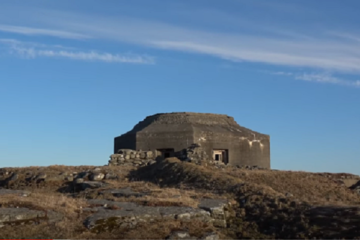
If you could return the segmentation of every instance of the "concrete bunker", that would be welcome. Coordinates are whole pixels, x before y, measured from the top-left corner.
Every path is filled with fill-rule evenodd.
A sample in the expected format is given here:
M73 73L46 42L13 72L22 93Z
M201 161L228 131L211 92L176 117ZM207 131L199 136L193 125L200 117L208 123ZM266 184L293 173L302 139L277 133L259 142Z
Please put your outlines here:
M148 151L157 150L160 156L165 158L170 157L177 157L181 159L189 159L194 162L205 161L211 161L223 164L245 166L256 166L264 168L270 168L270 135L262 134L241 126L230 116L220 114L181 112L165 113L152 115L147 117L142 121L135 125L133 129L126 133L119 136L114 139L114 153L118 153L118 150L127 148L139 151Z

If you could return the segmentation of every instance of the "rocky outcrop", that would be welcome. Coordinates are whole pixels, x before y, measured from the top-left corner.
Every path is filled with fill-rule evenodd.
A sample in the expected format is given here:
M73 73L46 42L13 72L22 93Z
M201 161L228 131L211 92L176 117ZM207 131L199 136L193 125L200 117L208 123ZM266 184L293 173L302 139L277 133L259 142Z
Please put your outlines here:
M141 223L147 222L175 220L184 221L198 220L211 223L215 220L210 216L210 212L197 208L172 206L166 207L158 207L142 206L134 203L124 202L115 202L103 200L97 201L92 200L91 203L98 206L95 213L86 219L84 223L86 227L94 232L110 231L115 228L134 228L138 223L143 222ZM110 211L108 207L112 207Z
M231 212L231 206L230 202L224 199L202 199L198 207L209 212L211 217L215 220L213 220L213 224L215 227L226 228L227 226L227 221L230 217L234 217L234 214L232 210Z
M22 190L5 189L2 189L1 187L0 192L0 196L3 195L14 195L18 196L25 197L29 196L31 193L30 191Z
M146 193L141 193L133 191L130 187L125 187L127 188L113 189L107 189L99 192L101 193L99 194L110 194L115 197L142 197L148 194Z
M18 207L14 207L12 208L0 208L0 227L7 225L15 225L34 224L38 224L43 221L51 222L55 222L62 218L62 215L53 211L49 211L37 210L26 208Z

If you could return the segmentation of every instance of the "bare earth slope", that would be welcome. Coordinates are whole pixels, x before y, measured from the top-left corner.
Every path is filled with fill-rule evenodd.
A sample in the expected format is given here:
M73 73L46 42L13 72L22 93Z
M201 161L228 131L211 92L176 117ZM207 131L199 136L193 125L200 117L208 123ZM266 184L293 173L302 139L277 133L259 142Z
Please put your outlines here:
M160 161L146 167L136 168L121 166L113 167L77 166L79 167L60 166L17 168L0 168L0 232L2 238L50 238L67 239L71 238L92 239L110 238L115 239L174 239L184 237L188 239L217 239L260 238L360 238L360 178L354 175L346 174L314 173L267 170L249 170L230 167L200 166L173 158Z

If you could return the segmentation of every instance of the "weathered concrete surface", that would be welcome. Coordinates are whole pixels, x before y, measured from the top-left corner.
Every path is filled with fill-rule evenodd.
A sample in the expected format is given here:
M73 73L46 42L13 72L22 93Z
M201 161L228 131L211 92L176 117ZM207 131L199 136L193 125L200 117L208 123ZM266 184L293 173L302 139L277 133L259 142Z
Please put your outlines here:
M185 113L177 113L157 114L149 116L139 123L130 131L114 139L114 153L123 148L142 150L165 149L173 149L175 155L182 152L187 149L193 144L197 144L201 148L198 153L198 158L204 160L212 160L212 150L220 149L227 150L229 165L242 165L257 166L265 168L270 168L270 136L256 132L238 125L234 119L226 115L183 112Z

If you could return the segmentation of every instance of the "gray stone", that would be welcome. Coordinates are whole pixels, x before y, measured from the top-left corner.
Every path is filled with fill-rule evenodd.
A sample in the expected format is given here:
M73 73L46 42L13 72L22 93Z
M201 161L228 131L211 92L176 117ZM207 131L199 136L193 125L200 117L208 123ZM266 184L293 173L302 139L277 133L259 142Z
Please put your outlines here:
M104 193L111 193L113 196L118 197L133 197L131 196L138 197L142 197L146 195L148 193L140 193L132 191L133 190L129 187L125 188L119 189L108 189L101 192Z
M213 232L209 233L204 234L204 236L200 239L203 240L219 240L219 238L218 234L217 234Z
M62 175L51 175L46 178L46 182L50 182L63 181L66 179L66 176L61 174Z
M169 239L189 239L190 237L189 233L185 231L173 231L175 232L171 232L171 234L166 238Z
M145 152L141 152L140 154L140 158L143 159L147 158L146 157L146 153Z
M36 180L42 180L46 179L47 175L46 173L40 173L36 178Z
M87 228L91 229L97 226L102 224L106 224L107 219L116 219L116 223L120 226L124 222L128 222L132 219L134 219L138 222L152 222L155 220L177 220L186 221L190 220L195 219L201 220L205 222L211 222L210 214L204 210L191 208L192 207L155 207L143 206L137 205L133 203L115 202L105 200L101 200L93 201L89 201L89 203L96 206L113 207L117 208L117 210L111 210L103 209L99 210L94 214L86 219L84 223Z
M25 197L29 196L31 193L30 191L20 190L4 189L0 189L0 195L17 195Z
M226 220L218 219L214 219L213 224L215 227L225 228L227 227Z
M117 176L111 173L106 173L104 179L110 180L113 179L117 179Z
M47 211L48 222L51 223L55 223L61 221L63 218L64 217L63 214L50 210Z
M9 179L8 181L11 182L12 181L16 181L18 178L18 174L16 173L14 173Z
M146 154L146 158L149 159L154 157L152 156L154 156L152 151L147 151Z
M81 172L76 175L76 178L85 178L91 173L84 171L86 172Z
M229 204L228 200L220 199L208 199L206 198L201 200L198 206L200 208L210 212L211 214L223 212L225 207Z
M99 172L94 172L96 173L92 173L89 177L90 180L93 181L100 181L104 179L105 175L103 173Z
M88 188L94 189L99 188L105 186L105 184L101 182L95 181L83 181L85 182L81 183L82 189L84 190Z
M74 179L72 175L68 175L70 176L66 176L65 179L67 181L73 181Z
M112 165L117 163L119 161L116 159L111 159L110 161L109 159L109 164Z
M222 199L202 199L199 204L198 207L207 211L211 214L211 216L214 220L213 225L217 227L221 227L225 228L227 225L226 219L229 217L229 213L225 210L229 205L229 201Z
M0 208L0 223L5 223L12 222L16 221L23 220L35 219L41 217L45 217L45 212L36 210L32 210L27 208Z
M155 160L151 160L146 164L151 165L152 165L156 163L156 161Z
M129 202L121 202L111 201L103 199L91 199L87 201L91 206L105 206L109 207L120 208L126 210L131 211L135 208L139 206L135 203Z
M82 178L77 178L73 181L77 184L80 184L84 182L84 179Z
M293 197L293 194L292 194L288 192L284 194L286 195L284 196L289 197Z

